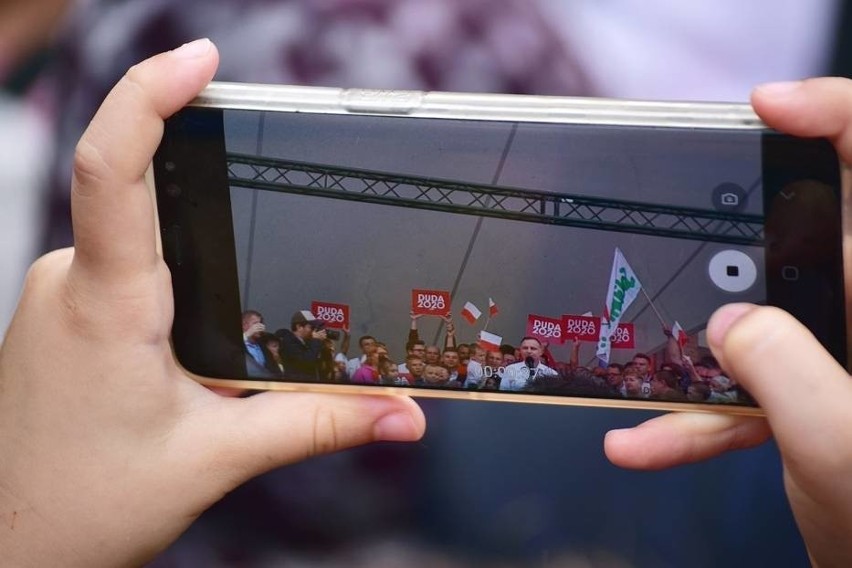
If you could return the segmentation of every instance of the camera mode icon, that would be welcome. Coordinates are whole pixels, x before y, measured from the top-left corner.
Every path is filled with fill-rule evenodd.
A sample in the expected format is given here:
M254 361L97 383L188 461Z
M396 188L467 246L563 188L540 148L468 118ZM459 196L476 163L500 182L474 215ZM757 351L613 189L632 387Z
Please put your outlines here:
M748 200L748 195L742 187L734 183L727 182L721 184L715 188L712 193L712 200L713 206L716 210L728 212L738 212L745 208Z

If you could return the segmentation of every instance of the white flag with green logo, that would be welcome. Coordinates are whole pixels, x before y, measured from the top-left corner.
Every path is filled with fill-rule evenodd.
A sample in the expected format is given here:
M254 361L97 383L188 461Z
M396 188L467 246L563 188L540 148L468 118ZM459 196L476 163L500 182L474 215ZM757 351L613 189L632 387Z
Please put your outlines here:
M633 270L620 250L616 247L603 316L601 320L600 332L597 353L598 358L605 363L609 362L611 346L610 338L618 327L624 313L635 299L641 290L641 283Z

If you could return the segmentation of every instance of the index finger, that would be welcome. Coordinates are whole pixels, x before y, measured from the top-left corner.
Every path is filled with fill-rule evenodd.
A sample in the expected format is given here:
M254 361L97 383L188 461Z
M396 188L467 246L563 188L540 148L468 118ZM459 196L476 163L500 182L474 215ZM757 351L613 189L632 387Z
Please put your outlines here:
M155 56L131 68L109 94L84 133L76 149L71 199L75 247L73 270L79 275L91 276L98 280L125 279L152 267L156 261L154 208L143 177L161 140L164 120L192 100L213 77L218 63L218 52L208 39L187 43L176 50Z

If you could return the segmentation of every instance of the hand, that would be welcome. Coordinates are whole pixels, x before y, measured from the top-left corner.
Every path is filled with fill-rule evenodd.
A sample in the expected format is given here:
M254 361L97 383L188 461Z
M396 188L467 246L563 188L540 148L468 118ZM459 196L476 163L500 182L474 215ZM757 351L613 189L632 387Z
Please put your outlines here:
M785 487L800 529L816 566L852 566L852 411L852 380L802 325L778 309L739 304L723 307L709 320L707 339L722 367L754 396L766 413L767 419L737 417L719 414L669 414L632 429L608 433L605 443L606 455L618 465L640 469L657 469L705 459L733 449L755 446L774 434L783 458ZM852 81L830 78L756 89L751 99L755 109L768 126L797 136L831 138L844 164L852 164Z
M324 328L320 330L316 330L312 331L312 335L313 339L324 340L327 338L328 332L327 334L327 329Z
M254 337L257 335L266 331L266 327L265 324L258 322L259 323L252 324L243 334L244 341Z
M413 309L410 312L410 316L411 320L415 321L421 318L425 314L415 313Z
M169 272L156 251L153 203L143 177L161 137L164 119L190 101L215 74L218 52L206 39L155 57L132 68L108 96L78 145L72 187L73 220L76 249L51 252L32 267L17 311L0 352L0 544L4 565L51 566L110 566L143 564L177 538L203 511L243 481L270 469L320 454L376 440L415 440L423 434L423 414L409 398L377 396L330 396L301 393L266 392L246 399L222 398L191 379L175 364L168 341L173 311Z
M454 323L450 320L444 320L448 323L446 323L447 335L451 336L455 334L455 327Z

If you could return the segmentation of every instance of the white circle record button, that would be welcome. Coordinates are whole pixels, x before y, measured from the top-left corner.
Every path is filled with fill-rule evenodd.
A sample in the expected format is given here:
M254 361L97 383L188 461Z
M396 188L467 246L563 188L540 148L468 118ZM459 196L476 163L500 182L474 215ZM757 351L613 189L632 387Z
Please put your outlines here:
M725 250L717 253L711 258L708 267L708 272L711 280L720 289L727 292L738 293L748 290L755 282L757 278L757 269L753 260L746 254L738 250Z

